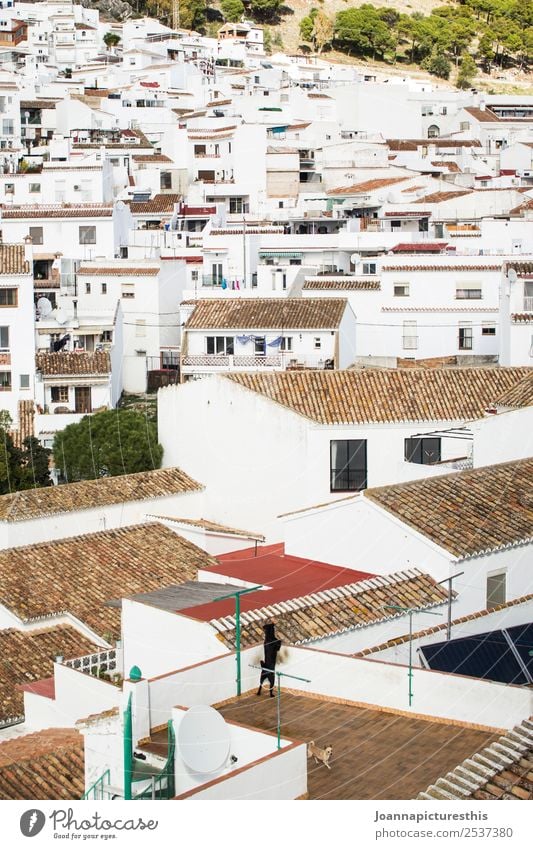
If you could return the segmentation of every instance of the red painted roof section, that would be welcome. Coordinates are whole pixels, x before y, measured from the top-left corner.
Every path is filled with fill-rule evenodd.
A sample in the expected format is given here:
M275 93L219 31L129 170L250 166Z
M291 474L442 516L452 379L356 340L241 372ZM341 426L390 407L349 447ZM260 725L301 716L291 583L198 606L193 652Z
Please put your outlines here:
M270 590L260 590L241 596L241 611L243 612L340 586L351 584L373 576L373 574L284 554L284 544L280 543L268 546L258 546L257 553L253 547L217 556L220 565L203 570L206 574L224 575L229 578L269 586ZM235 608L234 598L219 602L213 602L181 610L180 613L205 621L234 614Z
M54 700L55 698L55 681L54 677L50 677L22 685L18 685L17 689L41 696Z
M392 249L393 253L440 253L446 248L447 244L446 242L416 242L414 243L400 243L393 248Z

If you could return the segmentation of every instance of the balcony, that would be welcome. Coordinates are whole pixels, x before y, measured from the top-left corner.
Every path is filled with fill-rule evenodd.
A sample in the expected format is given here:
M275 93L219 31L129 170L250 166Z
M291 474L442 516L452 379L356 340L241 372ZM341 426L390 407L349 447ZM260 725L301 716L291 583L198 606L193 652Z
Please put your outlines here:
M524 307L523 307L525 312L533 312L533 296L525 296L524 299Z
M227 355L187 355L182 358L182 368L188 372L197 368L202 369L222 368L227 369L252 368L256 369L283 368L282 356Z

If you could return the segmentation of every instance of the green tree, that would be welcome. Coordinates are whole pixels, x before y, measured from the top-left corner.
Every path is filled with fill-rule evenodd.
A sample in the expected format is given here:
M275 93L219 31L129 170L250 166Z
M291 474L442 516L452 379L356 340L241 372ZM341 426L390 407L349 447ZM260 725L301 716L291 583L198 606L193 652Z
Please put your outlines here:
M456 81L457 88L464 89L470 88L477 73L477 67L472 57L467 52L463 56L459 65Z
M250 12L254 19L267 22L274 22L279 18L279 14L282 4L282 0L250 0L249 9L250 7Z
M21 490L52 485L49 475L49 450L44 448L35 437L27 437L24 441L22 448L17 448L14 444L9 429L12 421L6 411L0 411L0 495Z
M53 451L55 463L67 481L113 476L160 468L163 450L157 441L157 429L155 423L148 421L144 414L131 410L117 409L83 417L79 423L70 425L55 435Z
M334 35L334 27L333 22L321 9L314 18L312 36L314 45L319 54L321 53L325 46L331 43Z
M263 31L263 46L266 54L270 55L272 52L272 47L273 43L271 31L269 27L265 27Z
M313 36L313 32L314 24L312 15L313 11L318 11L312 9L310 14L301 19L299 26L300 35L303 40L308 43L312 43Z
M451 72L451 64L445 54L434 48L430 56L425 59L422 63L421 66L431 74L443 79L448 79Z
M390 49L395 49L396 42L391 33L388 25L380 17L377 9L371 5L365 4L358 8L350 8L338 13L335 20L335 37L349 52L381 57Z
M221 0L220 4L222 13L226 21L235 22L239 21L241 19L244 12L244 5L241 0Z
M109 31L104 35L103 39L104 43L108 49L112 47L116 47L120 43L121 39L119 35L113 32Z

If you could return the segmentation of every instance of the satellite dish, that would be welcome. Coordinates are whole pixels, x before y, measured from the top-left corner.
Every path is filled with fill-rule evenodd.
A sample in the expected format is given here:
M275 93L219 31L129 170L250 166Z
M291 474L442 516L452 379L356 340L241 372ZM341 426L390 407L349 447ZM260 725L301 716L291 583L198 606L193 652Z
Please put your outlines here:
M387 194L387 201L390 203L395 203L396 201L396 197L395 193L391 192Z
M356 266L360 263L361 259L360 255L356 253L355 253L350 256L350 261L352 265Z
M509 281L511 284L515 284L517 281L517 273L515 269L513 268L509 268L507 273L507 277Z
M49 299L45 297L40 297L37 302L37 309L41 317L45 317L49 315L52 311L53 307Z
M62 325L66 323L68 317L67 316L64 312L63 310L59 309L56 312L55 319L57 323Z
M229 729L222 715L212 707L203 705L198 705L190 708L182 719L178 729L177 740L180 754L184 762L192 771L203 774L208 774L216 772L224 766L228 758L230 747L230 736Z

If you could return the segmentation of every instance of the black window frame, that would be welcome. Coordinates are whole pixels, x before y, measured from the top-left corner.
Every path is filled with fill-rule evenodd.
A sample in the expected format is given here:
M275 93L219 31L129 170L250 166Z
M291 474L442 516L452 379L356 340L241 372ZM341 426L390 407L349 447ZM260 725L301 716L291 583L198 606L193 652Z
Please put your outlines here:
M330 492L356 492L367 488L368 482L367 439L349 439L347 440L330 440ZM335 445L343 444L346 460L341 467L333 465L334 459L333 454Z
M404 458L406 462L415 463L425 465L432 465L440 462L442 457L442 443L440 437L414 437L404 439ZM439 447L436 452L429 449L430 442L435 444Z

